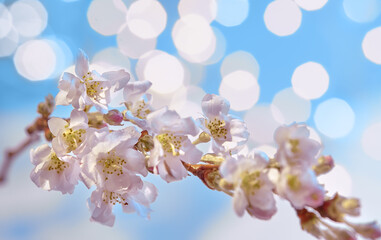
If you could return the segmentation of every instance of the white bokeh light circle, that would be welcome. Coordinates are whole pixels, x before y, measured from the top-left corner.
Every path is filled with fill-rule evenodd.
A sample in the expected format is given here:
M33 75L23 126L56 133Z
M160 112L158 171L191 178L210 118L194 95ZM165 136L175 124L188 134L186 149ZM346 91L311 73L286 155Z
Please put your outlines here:
M151 90L163 94L168 94L173 92L179 89L183 85L184 77L184 68L179 60L174 56L162 51L157 50L150 52L140 58L137 64L136 68L136 72L140 80L148 80L152 82Z
M309 118L311 111L311 105L310 101L304 99L295 94L292 88L287 88L277 93L273 99L271 106L274 118L281 124L290 124L294 122L305 122Z
M34 0L19 0L10 6L9 10L12 15L13 19L13 25L19 34L20 35L26 37L35 37L39 35L47 26L48 14L45 8L40 1Z
M16 69L19 74L27 79L34 81L44 80L48 78L53 74L56 67L56 61L57 57L51 45L47 41L41 40L30 40L21 45L17 50L14 56L14 62Z
M11 30L5 37L1 38L0 39L0 57L11 56L18 46L19 42L19 36L17 31L13 28Z
M204 79L205 75L205 66L200 64L196 64L185 61L182 61L182 63L184 67L185 75L184 84L186 85L193 84L197 85L199 83Z
M209 52L211 45L215 44L216 38L212 29L208 22L202 17L197 15L190 14L183 17L176 22L172 30L172 38L177 49L180 52L190 56L203 54L205 52ZM214 48L213 51L207 56L205 60L207 60L214 52Z
M248 72L239 70L231 73L225 76L222 80L219 90L220 95L225 98L230 102L231 109L236 111L240 111L247 110L254 106L254 104L258 101L260 92L260 88L258 84L257 80L255 76Z
M338 164L335 164L335 166L331 171L326 174L319 176L318 179L319 183L323 184L325 189L326 191L327 189L327 194L330 196L334 196L335 193L340 193L340 195L345 196L351 196L352 192L352 180L351 176L346 169L342 166Z
M325 135L331 138L338 138L343 137L349 134L354 127L355 119L355 115L351 107L344 100L336 98L332 98L323 102L319 104L316 110L314 117L315 124L318 130Z
M370 125L366 130L365 130L362 136L361 142L363 151L370 157L373 159L377 160L381 160L381 143L380 139L381 133L381 122Z
M114 1L106 0L95 0L91 2L91 3L87 12L87 18L90 25L92 29L101 34L107 36L109 36L117 34L126 21L127 8L126 8L121 0L112 0Z
M126 70L130 70L130 62L129 58L121 53L119 49L114 47L110 47L102 50L95 54L91 62L99 65L103 65L105 68L109 68L109 71L113 70L117 70L122 68Z
M212 28L216 39L215 47L212 45L211 47L213 48L214 47L214 52L206 61L200 62L201 64L205 65L209 65L214 64L218 62L224 57L226 50L226 41L225 37L221 31L217 28L214 27ZM208 54L210 53L205 53Z
M266 105L257 105L252 108L248 110L244 117L244 120L247 125L248 130L250 134L250 139L259 144L271 144L275 142L273 136L275 131L280 125L274 118L270 106Z
M126 26L118 33L117 38L117 43L118 47L123 54L129 57L134 59L138 58L144 54L155 49L156 45L156 39L144 39L140 38L132 33L128 27L129 26Z
M381 27L377 27L369 31L365 36L362 43L362 49L364 54L367 59L377 64L381 64Z
M12 28L12 16L9 11L7 7L0 2L0 39L3 38L8 35Z
M362 1L354 0L344 0L343 5L344 11L348 18L349 18L353 21L361 23L370 22L374 20L380 15L381 11L381 1L379 0L360 0Z
M247 0L237 0L233 1L229 0L217 0L217 14L216 21L222 25L229 27L240 25L247 18L249 11L249 1Z
M239 70L241 70L249 72L255 76L258 80L259 74L259 65L257 61L250 53L243 51L237 51L233 53L232 53L225 57L221 65L220 72L222 77L223 77L232 72Z
M45 42L49 43L52 48L53 49L56 56L56 60L55 69L53 73L48 77L51 78L56 78L60 76L64 70L70 66L73 62L74 58L70 48L64 41L55 37L51 37L45 40L47 41Z
M305 10L310 11L314 11L320 9L325 6L325 4L329 1L327 0L295 0L295 1L297 5Z
M308 99L315 99L319 98L327 91L329 84L329 76L327 72L324 67L320 64L315 62L307 62L297 67L294 72L292 76L291 83L292 81L292 86L296 94L303 98Z
M128 9L127 16L127 24L131 32L141 38L146 39L156 38L165 29L167 20L167 14L164 8L159 1L153 0L140 0L131 4L130 8Z
M296 32L299 28L301 24L302 20L302 13L299 7L294 1L290 0L275 0L268 5L265 11L264 16L264 21L266 26L268 30L276 35L281 36L287 36L292 34Z
M180 17L183 17L189 14L194 14L199 15L205 18L206 21L210 23L211 22L216 18L217 12L217 4L216 0L180 0L178 7L178 9Z

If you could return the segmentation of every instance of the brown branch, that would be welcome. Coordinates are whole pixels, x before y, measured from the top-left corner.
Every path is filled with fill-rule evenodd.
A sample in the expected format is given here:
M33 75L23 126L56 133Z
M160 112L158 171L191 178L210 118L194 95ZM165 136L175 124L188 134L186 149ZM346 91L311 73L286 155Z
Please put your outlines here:
M38 134L30 134L27 139L24 140L21 144L16 147L15 148L6 150L2 166L0 170L0 184L4 183L7 177L11 165L15 159L17 155L18 155L35 142L39 140L39 138L40 138Z

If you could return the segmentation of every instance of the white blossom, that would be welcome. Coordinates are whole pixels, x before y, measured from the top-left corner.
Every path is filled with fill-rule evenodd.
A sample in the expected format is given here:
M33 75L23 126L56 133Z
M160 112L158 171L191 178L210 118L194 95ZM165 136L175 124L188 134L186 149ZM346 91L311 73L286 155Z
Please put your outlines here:
M94 105L98 110L107 109L107 106L110 101L110 92L112 88L114 92L121 89L126 85L130 78L130 74L123 70L106 72L101 75L94 70L90 72L88 56L81 50L76 61L75 71L76 75L66 72L62 75L58 86L60 90L55 99L57 105L67 105L71 104L75 109L82 110L87 106L91 106Z
M230 105L228 101L222 97L212 94L208 94L203 97L202 103L202 108L205 118L201 118L197 119L202 129L207 133L212 136L213 142L212 141L213 150L216 152L225 152L236 153L243 145L247 140L249 136L246 126L244 122L228 114L229 108L230 110Z
M79 161L76 157L72 156L57 157L56 153L52 149L49 145L45 144L35 149L32 149L30 153L30 158L35 167L31 173L31 178L34 183L39 187L43 189L48 191L53 190L60 191L64 194L69 193L73 193L75 185L78 183L80 170L80 165Z
M127 127L127 128L110 133L101 139L92 149L89 153L83 156L82 173L81 177L87 187L91 187L93 185L104 188L110 191L114 191L123 188L140 188L142 184L142 180L137 174L145 176L149 173L146 168L145 161L143 154L134 149L134 146L137 142L140 135L135 129L134 127Z
M151 210L149 205L154 202L157 196L157 190L155 186L151 183L147 182L143 182L141 188L115 191L110 191L103 188L97 188L92 194L88 202L88 206L92 214L90 220L95 221L108 226L113 226L115 220L115 216L112 211L114 205L121 204L123 212L129 213L136 212L140 215L144 217L149 218Z
M198 163L203 153L193 145L187 135L195 136L198 132L198 130L192 118L182 118L174 111L163 108L148 115L147 119L151 131L154 136L154 147L150 153L149 165L154 168L154 174L159 174L165 181L170 182L180 180L187 176L187 171L183 166L182 161L187 163L194 164Z
M153 111L151 106L152 100L152 95L145 92L152 86L152 83L148 81L136 81L134 82L129 82L124 89L124 97L126 102L126 106L128 110L126 114L126 118L138 126L143 129L147 129L147 124L146 119L147 115Z
M260 219L269 219L277 212L273 193L274 185L269 179L264 170L268 163L268 159L264 154L254 153L245 156L241 155L236 158L230 157L221 165L220 170L221 174L225 181L233 185L234 189L233 197L234 209L238 216L242 216L245 210L247 210L249 214Z
M317 160L321 151L322 147L320 143L310 138L308 129L306 125L302 124L293 124L289 126L282 126L277 129L274 135L276 143L279 145L278 150L274 158L283 166L292 165L301 165L308 168L313 166L313 165L317 164Z
M318 183L316 176L312 170L304 168L301 166L288 166L281 171L276 187L277 193L282 197L290 201L291 204L297 209L301 209L306 206L315 207L321 206L324 201L325 192L323 186Z
M89 132L88 123L88 118L86 112L80 111L74 109L71 113L70 118L70 124L63 119L55 117L50 118L48 124L50 130L55 137L52 141L52 146L54 150L58 156L63 156L73 151L76 155L77 154L84 152L86 144L85 143L87 139L91 137L92 131Z

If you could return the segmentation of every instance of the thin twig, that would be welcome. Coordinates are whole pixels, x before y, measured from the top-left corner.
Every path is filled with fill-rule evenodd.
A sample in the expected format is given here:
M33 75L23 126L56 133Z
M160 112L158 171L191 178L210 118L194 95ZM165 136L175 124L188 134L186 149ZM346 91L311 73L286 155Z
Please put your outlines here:
M40 138L38 134L30 134L27 139L22 142L21 144L16 147L15 148L6 150L2 166L0 170L0 184L4 183L7 177L11 165L15 159L15 157L25 150L28 147L35 142L39 140L39 138Z

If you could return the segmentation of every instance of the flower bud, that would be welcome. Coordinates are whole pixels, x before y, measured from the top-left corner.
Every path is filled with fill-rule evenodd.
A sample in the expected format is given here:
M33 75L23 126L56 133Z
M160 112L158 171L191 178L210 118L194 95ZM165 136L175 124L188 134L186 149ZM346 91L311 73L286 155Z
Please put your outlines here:
M90 112L92 113L87 113L88 119L88 123L89 127L92 127L98 129L102 128L108 125L103 121L103 114L102 114L99 112Z
M360 215L360 203L358 199L354 198L347 198L343 197L338 194L336 194L332 199L326 200L322 206L317 209L322 216L327 217L334 221L339 222L343 222L345 215L356 216Z
M123 114L117 110L116 109L112 109L114 110L111 110L106 114L103 115L103 117L106 123L109 123L107 124L115 126L119 126L123 125L121 123L123 120Z
M210 141L211 140L211 136L207 133L206 132L202 132L199 136L192 144L196 145L200 143L206 143Z
M321 156L318 160L318 164L312 167L314 171L317 176L328 173L328 172L332 170L334 166L334 162L332 157L330 156Z
M45 102L42 102L38 104L37 111L39 113L44 117L47 118L45 117L51 116L49 115L53 112L55 105L55 104L53 96L49 94L45 99Z

